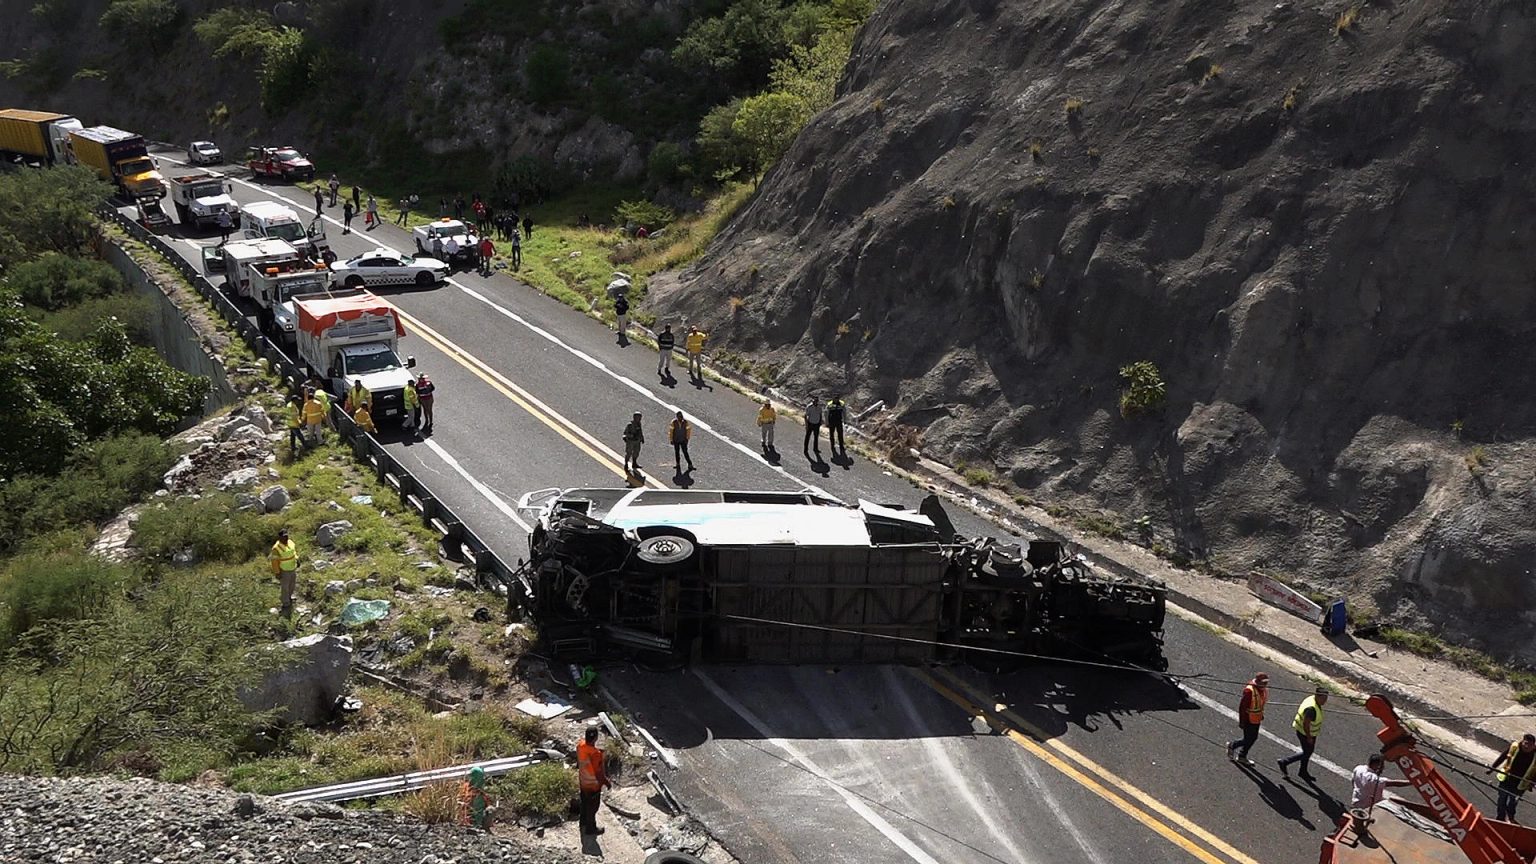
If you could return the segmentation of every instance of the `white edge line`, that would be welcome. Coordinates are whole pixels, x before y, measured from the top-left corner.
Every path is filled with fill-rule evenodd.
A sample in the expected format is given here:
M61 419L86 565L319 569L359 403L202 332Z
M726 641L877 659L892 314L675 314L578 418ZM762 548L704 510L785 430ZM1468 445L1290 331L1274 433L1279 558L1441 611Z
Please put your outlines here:
M525 531L531 533L532 527L503 499L493 490L470 474L455 458L433 440L427 438L423 443L492 504L495 508Z
M695 669L694 673L713 695L750 725L770 743L782 750L807 771L824 782L843 799L847 806L888 839L911 859L922 864L938 864L938 862L846 788L832 778L820 767L787 740L777 737L769 727L751 711L730 695L701 670Z

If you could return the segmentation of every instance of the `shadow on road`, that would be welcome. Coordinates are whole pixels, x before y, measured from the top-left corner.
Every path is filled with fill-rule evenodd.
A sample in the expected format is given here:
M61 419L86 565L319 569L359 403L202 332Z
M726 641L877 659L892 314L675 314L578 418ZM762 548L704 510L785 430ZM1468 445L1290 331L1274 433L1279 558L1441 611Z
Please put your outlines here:
M1304 810L1286 787L1276 783L1255 767L1239 765L1241 771L1257 788L1260 800L1281 817L1298 823L1309 831L1315 830L1315 825L1306 818Z
M1075 727L1095 733L1105 722L1122 729L1121 717L1156 712L1195 711L1201 708L1181 689L1161 676L1136 670L1099 669L1051 664L1025 666L988 675L975 671L966 676L997 703L1005 705L1047 737L1060 736Z

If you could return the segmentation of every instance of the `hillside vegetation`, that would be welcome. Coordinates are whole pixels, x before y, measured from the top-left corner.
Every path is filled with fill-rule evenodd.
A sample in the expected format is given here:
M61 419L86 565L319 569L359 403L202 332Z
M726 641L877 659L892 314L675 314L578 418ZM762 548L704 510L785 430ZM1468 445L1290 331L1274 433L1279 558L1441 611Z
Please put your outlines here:
M1055 507L1080 507L1095 528L1240 577L1255 568L1352 601L1357 614L1432 631L1504 654L1536 659L1527 631L1536 609L1536 517L1529 503L1536 415L1518 372L1531 364L1536 249L1522 239L1536 218L1529 148L1536 17L1528 3L1139 0L995 0L958 4L887 0L860 31L832 107L813 120L701 259L675 276L651 281L658 312L699 320L730 349L758 355L792 391L843 391L859 406L885 400L890 423L922 430L923 449Z

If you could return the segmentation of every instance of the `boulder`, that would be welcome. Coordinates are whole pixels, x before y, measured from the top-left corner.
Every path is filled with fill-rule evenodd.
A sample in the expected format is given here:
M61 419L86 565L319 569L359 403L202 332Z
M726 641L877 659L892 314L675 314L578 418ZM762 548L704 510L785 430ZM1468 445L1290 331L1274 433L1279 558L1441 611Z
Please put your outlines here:
M228 473L218 481L217 486L220 490L227 490L235 487L251 485L259 479L259 471L253 467L246 467Z
M229 441L240 431L247 428L256 429L251 420L243 416L237 415L220 425L216 434L217 441Z
M344 691L352 660L353 646L350 637L314 634L281 643L281 647L290 651L295 656L293 662L271 671L260 683L240 692L239 698L249 711L275 711L277 719L293 724L314 725L328 721L337 699Z
M323 548L332 548L337 538L351 531L353 527L352 522L345 520L337 521L323 524L316 530L315 544Z
M261 512L264 510L262 502L256 495L246 492L236 493L235 502L237 510L242 512L249 511Z
M267 434L262 432L259 427L248 422L232 432L230 436L224 440L235 443L257 443L265 445L269 442Z
M240 411L240 415L249 421L263 433L269 433L273 431L272 423L268 414L261 406L253 404L247 406Z
M290 495L283 485L274 485L261 492L259 500L265 512L274 513L281 511L290 503Z
M339 580L334 580L327 583L324 589L324 593L328 595L339 595L346 592L346 582Z
M194 469L194 464L189 456L183 455L177 461L162 477L162 484L168 488L173 488L184 478L189 477Z

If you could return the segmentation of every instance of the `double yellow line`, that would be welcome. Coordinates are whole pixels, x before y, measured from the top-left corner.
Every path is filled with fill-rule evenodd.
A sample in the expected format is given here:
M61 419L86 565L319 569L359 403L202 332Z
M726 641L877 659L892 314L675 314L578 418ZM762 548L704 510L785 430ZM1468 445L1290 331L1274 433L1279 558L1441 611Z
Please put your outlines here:
M1254 859L1062 742L1045 734L1011 709L999 704L987 707L989 698L945 669L928 670L912 669L912 674L929 687L976 718L982 720L1032 755L1098 796L1205 864L1259 864Z
M510 379L413 316L394 306L396 313L410 327L412 332L475 375L600 464L628 482L632 481L624 470L622 456ZM652 488L665 488L664 484L647 474L643 481Z

